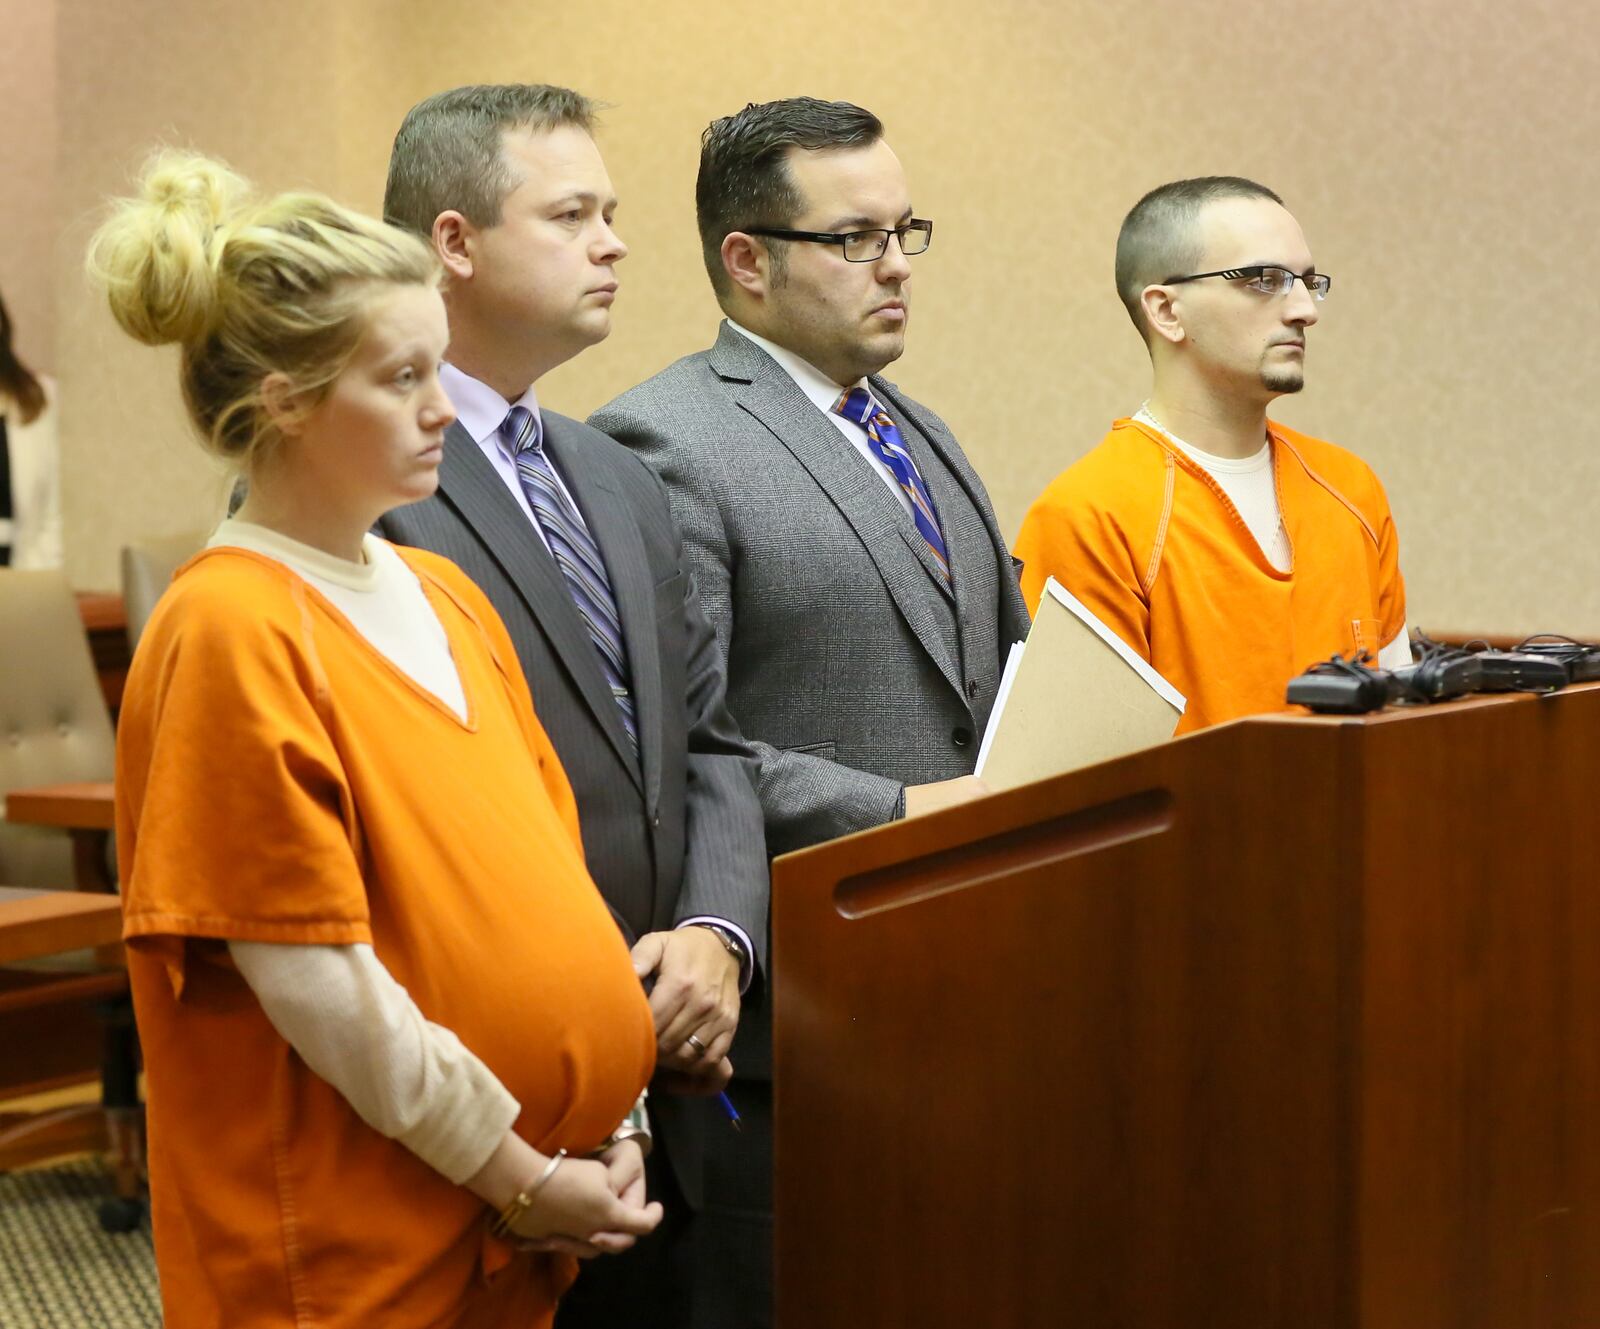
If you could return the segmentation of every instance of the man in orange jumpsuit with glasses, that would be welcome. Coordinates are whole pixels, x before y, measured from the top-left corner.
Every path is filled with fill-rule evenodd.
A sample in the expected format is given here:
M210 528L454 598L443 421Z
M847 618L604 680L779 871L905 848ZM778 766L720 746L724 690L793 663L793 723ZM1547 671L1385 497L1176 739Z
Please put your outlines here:
M1117 289L1151 355L1154 387L1135 416L1117 421L1101 444L1055 479L1027 513L1017 545L1027 603L1036 610L1046 578L1053 575L1189 698L1179 732L1284 707L1287 682L1316 660L1365 650L1385 668L1410 662L1396 530L1382 486L1370 468L1350 452L1267 419L1270 402L1303 386L1307 335L1332 282L1315 268L1302 230L1274 192L1240 177L1204 177L1164 185L1143 197L1123 221L1116 252Z

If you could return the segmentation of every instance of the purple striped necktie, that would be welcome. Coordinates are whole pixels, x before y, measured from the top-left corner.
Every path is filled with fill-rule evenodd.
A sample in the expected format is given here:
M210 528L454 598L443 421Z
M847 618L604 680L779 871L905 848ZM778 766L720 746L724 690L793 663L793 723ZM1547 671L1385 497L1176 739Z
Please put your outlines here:
M538 417L524 406L513 406L498 429L512 451L521 485L599 655L603 673L617 703L623 727L636 753L638 744L636 720L622 632L615 599L599 548L556 477L542 446L542 432Z
M886 466L910 501L914 523L935 559L945 586L949 589L951 582L948 559L936 509L896 426L888 414L864 388L856 387L845 391L834 405L833 410L864 429L874 452Z

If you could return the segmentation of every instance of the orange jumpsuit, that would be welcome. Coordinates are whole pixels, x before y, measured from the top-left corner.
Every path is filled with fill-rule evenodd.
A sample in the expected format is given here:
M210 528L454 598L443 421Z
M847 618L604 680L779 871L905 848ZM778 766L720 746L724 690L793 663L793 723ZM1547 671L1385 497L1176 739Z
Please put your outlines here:
M468 702L465 722L384 658L322 597L287 567L253 553L220 547L191 560L156 610L131 670L120 724L116 785L128 959L147 1070L153 1222L167 1329L315 1325L322 1329L467 1325L489 1329L546 1325L575 1266L564 1258L518 1254L488 1235L486 1206L371 1127L279 1037L227 955L227 940L370 945L428 1019L456 1033L522 1104L515 1129L539 1150L591 1151L626 1114L653 1069L652 1018L623 941L584 868L571 789L535 716L509 637L483 595L446 559L404 548L444 627Z
M1025 564L1021 585L1030 608L1036 609L1046 578L1052 575L1175 686L1189 700L1178 733L1246 715L1285 709L1286 684L1309 665L1334 653L1379 652L1405 625L1406 607L1395 527L1383 489L1369 466L1344 449L1268 422L1278 500L1293 556L1289 573L1273 568L1228 497L1208 473L1154 430L1124 418L1096 448L1057 477L1028 511L1015 550Z

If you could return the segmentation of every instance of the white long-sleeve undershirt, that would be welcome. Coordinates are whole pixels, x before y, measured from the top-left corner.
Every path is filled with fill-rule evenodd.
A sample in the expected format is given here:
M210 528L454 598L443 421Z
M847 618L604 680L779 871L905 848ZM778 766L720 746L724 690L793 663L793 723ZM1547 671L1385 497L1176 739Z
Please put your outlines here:
M467 710L464 692L445 632L417 577L388 543L368 533L362 543L363 560L358 563L337 557L256 524L231 519L222 523L206 547L232 546L249 550L286 564L324 596L377 651L422 688L463 718Z
M228 952L274 1027L311 1070L337 1090L370 1127L400 1143L455 1184L463 1183L483 1167L519 1114L520 1105L493 1074L450 1030L429 1021L368 945L310 945L230 941Z

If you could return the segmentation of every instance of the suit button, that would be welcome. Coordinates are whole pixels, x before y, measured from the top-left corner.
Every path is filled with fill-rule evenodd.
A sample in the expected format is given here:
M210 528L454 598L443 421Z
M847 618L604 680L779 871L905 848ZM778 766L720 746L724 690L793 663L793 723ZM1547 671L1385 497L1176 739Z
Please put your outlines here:
M659 814L652 817L652 825L654 829L659 829L661 824Z
M964 727L956 727L952 733L952 741L957 748L964 748L971 743L972 737L971 731Z
M979 685L976 680L969 679L966 683L966 694L969 699L974 699L978 696Z

